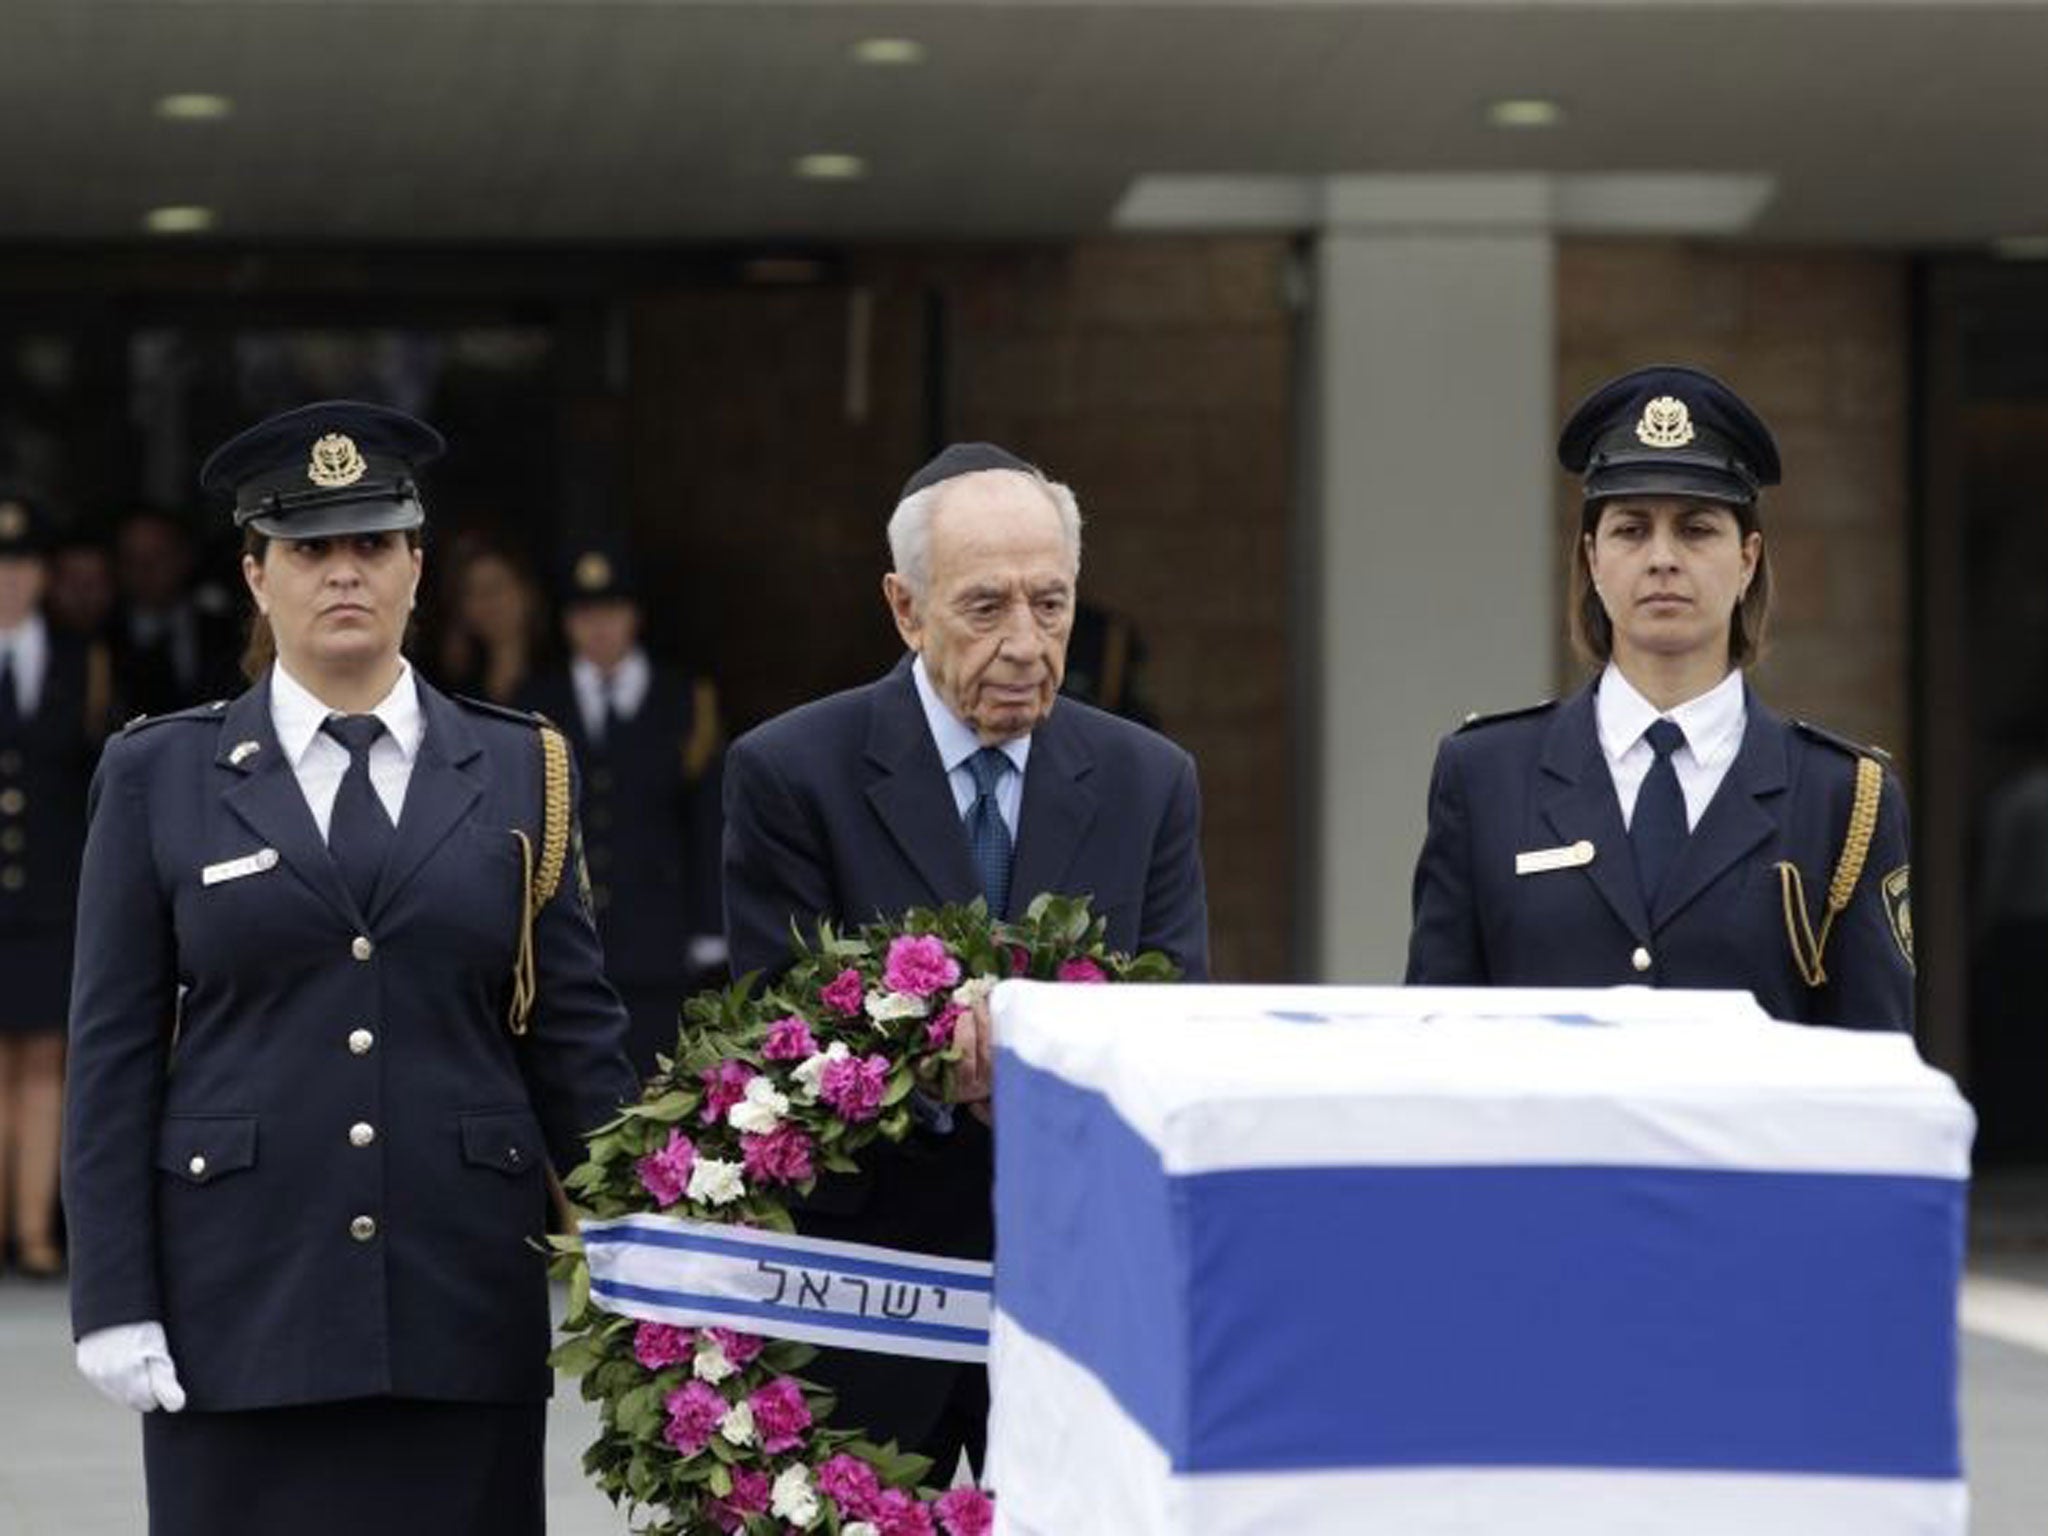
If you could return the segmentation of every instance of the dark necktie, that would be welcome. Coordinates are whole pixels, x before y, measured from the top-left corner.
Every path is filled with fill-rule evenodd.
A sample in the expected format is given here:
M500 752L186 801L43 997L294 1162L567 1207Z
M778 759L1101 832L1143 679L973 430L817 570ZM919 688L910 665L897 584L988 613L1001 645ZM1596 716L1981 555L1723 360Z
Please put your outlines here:
M328 833L329 850L355 900L359 913L367 914L374 889L396 831L368 775L370 749L386 728L376 715L329 716L321 728L347 748L350 760L335 797Z
M1664 877L1689 834L1685 802L1671 756L1686 740L1682 728L1671 720L1659 718L1645 732L1656 758L1641 786L1630 825L1630 835L1640 887L1646 906L1653 905Z
M11 650L0 652L0 734L11 735L17 731L21 723L21 717Z
M965 823L972 854L991 917L1000 919L1007 909L1013 854L1012 839L997 802L996 786L1015 765L998 748L984 747L967 760L967 765L978 791L966 814Z

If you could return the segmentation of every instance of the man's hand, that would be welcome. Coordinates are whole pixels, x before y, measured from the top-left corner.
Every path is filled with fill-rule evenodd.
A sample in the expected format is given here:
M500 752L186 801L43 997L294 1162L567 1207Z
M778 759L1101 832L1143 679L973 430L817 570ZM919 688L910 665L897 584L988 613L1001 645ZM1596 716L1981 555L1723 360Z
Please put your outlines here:
M993 1088L993 1027L986 998L975 1000L970 1010L956 1021L953 1041L958 1057L953 1069L950 1098L953 1102L966 1105L973 1114L985 1124L992 1124L992 1106L989 1101Z
M161 1323L152 1321L120 1325L87 1334L76 1343L76 1366L94 1387L116 1402L142 1413L160 1409L175 1413L185 1406L186 1396L178 1380Z

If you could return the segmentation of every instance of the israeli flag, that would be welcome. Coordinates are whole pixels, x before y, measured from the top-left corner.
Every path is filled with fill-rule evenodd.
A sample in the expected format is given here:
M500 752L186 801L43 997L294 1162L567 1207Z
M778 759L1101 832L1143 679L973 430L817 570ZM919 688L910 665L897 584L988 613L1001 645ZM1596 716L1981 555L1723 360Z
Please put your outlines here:
M593 1303L613 1313L680 1326L716 1326L826 1346L975 1363L987 1359L991 1282L990 1264L670 1217L638 1215L581 1223Z
M1742 994L1047 986L1008 982L995 993L998 1275L990 1462L1001 1531L1029 1536L1962 1536L1967 1523L1958 1436L1956 1319L1972 1116L1951 1083L1919 1061L1906 1036L1777 1025Z

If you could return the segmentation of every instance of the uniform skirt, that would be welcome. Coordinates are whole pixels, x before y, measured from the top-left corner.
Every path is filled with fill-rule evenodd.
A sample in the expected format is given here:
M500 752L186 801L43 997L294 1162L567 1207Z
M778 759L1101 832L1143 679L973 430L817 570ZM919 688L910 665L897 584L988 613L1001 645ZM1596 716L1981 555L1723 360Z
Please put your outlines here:
M0 978L0 1034L60 1033L65 1029L72 958L71 927L69 922L0 924Z
M546 1404L470 1404L380 1398L239 1412L152 1412L142 1417L150 1536L362 1536L366 1533L431 1532L438 1536L541 1536L545 1528L543 1451Z

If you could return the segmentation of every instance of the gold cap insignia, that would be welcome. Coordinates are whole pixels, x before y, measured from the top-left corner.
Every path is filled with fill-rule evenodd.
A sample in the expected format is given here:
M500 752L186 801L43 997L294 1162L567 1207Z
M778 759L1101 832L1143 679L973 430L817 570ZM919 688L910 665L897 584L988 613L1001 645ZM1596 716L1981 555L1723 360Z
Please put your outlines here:
M0 538L13 539L22 537L27 531L28 519L26 510L18 502L0 503Z
M610 584L612 577L612 567L610 561L601 553L589 552L579 558L574 568L574 581L579 590L589 592L601 590Z
M1676 397L1664 396L1651 400L1646 406L1636 429L1637 438L1646 445L1659 448L1676 448L1685 446L1694 440L1695 432L1686 403Z
M313 445L307 470L308 480L323 488L340 488L355 484L362 479L368 467L354 440L345 434L333 433L322 436Z

